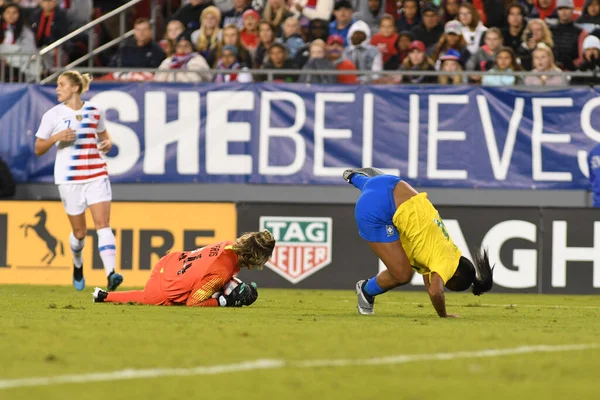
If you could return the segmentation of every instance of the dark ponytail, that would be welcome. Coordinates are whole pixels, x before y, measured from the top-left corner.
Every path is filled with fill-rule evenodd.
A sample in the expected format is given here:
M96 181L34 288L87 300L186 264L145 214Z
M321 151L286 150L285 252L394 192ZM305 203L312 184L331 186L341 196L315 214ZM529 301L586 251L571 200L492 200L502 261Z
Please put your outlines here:
M482 253L478 252L475 254L474 263L477 273L473 281L473 286L472 291L474 295L478 296L482 294L491 290L493 286L493 267L490 266L487 249L484 249Z

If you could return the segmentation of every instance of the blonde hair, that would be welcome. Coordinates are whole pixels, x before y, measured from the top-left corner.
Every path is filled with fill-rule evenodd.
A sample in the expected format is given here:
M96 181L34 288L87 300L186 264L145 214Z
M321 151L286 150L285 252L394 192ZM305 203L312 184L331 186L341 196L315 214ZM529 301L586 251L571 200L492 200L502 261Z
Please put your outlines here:
M536 46L532 53L532 54L538 52L545 52L548 56L550 60L550 65L548 69L546 70L550 71L553 70L560 71L560 70L557 66L556 67L554 54L551 48L544 43L540 41Z
M221 33L221 29L219 27L221 20L221 11L215 6L209 6L203 10L200 16L200 25L199 34L198 38L196 42L196 47L199 52L205 51L209 49L212 50L217 46L218 38L219 34ZM206 28L203 22L204 17L208 14L214 14L217 19L217 25L214 29L210 37L210 47L209 44L208 37L206 33Z
M548 26L544 20L538 19L533 19L528 22L525 30L523 31L522 38L523 43L527 43L528 37L527 39L527 34L531 32L531 28L533 24L538 24L542 27L543 33L543 37L540 43L545 43L548 47L552 48L554 47L554 43L552 34Z
M69 82L73 85L79 86L79 89L77 93L81 95L88 91L92 79L91 75L86 73L82 74L75 70L70 70L64 72L60 74L59 78L64 77L69 80Z
M320 39L315 39L310 43L309 50L312 50L313 47L320 47L324 49L326 48L326 44L324 40Z
M265 230L258 232L252 232L246 233L239 237L232 246L232 250L238 255L238 265L240 268L245 267L251 270L255 268L260 270L269 259L271 257L275 244L275 240L271 232L267 230Z

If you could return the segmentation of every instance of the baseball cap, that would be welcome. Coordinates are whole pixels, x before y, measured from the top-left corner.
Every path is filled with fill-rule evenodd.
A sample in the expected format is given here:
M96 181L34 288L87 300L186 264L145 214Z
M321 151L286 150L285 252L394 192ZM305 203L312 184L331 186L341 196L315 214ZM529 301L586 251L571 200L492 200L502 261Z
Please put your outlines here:
M334 10L338 10L344 8L348 9L353 10L353 7L349 0L340 0L336 2L334 6Z
M460 54L457 50L453 49L450 49L444 53L444 55L439 58L442 61L449 60L460 61Z
M337 34L332 34L334 35L330 35L327 40L327 45L331 45L335 43L340 44L338 45L344 46L344 42L343 37Z
M426 48L425 44L421 41L415 40L416 41L412 41L408 49L409 52L416 49L417 50L418 50L421 52L426 52Z
M252 9L247 9L242 15L242 19L244 19L248 17L253 16L256 20L260 20L260 14L256 11Z
M461 35L463 26L462 25L459 21L455 20L450 20L452 21L449 21L445 24L444 31L446 34L451 33L458 35Z
M422 9L422 14L427 13L425 12L431 11L437 14L438 14L438 8L432 3L427 3Z
M564 8L568 8L572 9L574 8L574 4L573 0L558 0L556 6L557 9Z

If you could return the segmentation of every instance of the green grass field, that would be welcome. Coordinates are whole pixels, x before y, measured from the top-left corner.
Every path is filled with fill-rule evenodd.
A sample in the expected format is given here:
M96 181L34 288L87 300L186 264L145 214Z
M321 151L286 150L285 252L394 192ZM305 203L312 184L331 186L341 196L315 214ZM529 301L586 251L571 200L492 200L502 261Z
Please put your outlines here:
M521 354L476 353L486 349L513 349L520 346L591 344L600 344L600 296L485 295L479 298L468 294L447 294L448 311L460 314L462 319L438 319L425 294L396 291L377 298L376 316L358 316L355 307L355 294L351 291L261 290L259 299L252 307L239 309L210 309L97 304L91 302L90 288L81 294L68 287L0 286L0 399L235 399L435 399L599 399L600 348L573 349L526 347ZM36 381L13 381L21 378L54 377L73 374L78 383L63 383ZM108 373L125 369L150 370L145 378L123 379L123 372L112 375L88 375L95 373ZM273 361L248 364L248 370L240 371L240 364L261 359ZM306 360L323 360L320 366L310 365ZM190 369L196 367L226 365L222 368ZM441 353L452 353L439 360L432 359ZM9 383L20 387L6 388Z

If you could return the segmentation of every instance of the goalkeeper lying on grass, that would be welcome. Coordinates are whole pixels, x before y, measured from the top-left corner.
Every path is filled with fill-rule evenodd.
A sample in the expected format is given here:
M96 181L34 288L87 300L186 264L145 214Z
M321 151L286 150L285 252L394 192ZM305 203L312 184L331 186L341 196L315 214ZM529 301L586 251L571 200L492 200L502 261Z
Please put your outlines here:
M96 287L93 293L94 302L133 303L153 305L181 305L207 307L234 307L249 306L257 299L258 295L255 284L249 285L240 281L238 286L229 293L223 289L240 270L240 268L261 269L271 256L275 245L275 240L270 232L266 231L246 233L233 242L222 242L188 252L175 252L162 257L154 268L144 290L123 292L108 292Z

